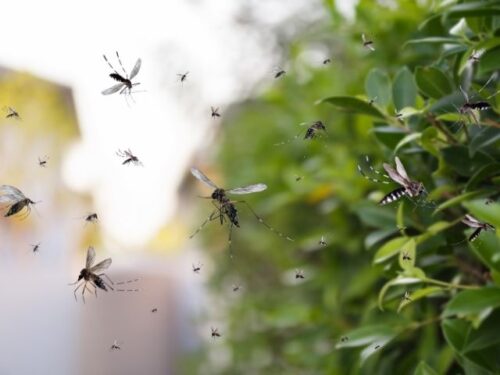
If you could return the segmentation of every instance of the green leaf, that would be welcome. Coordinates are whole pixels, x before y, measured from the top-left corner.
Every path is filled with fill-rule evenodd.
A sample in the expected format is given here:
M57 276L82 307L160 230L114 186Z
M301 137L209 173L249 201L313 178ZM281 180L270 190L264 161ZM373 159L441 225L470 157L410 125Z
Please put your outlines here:
M389 289L391 287L397 285L406 285L418 283L422 282L423 281L419 278L415 277L407 277L399 276L389 281L385 284L384 285L380 291L378 297L378 305L379 309L383 311L383 303L385 295Z
M377 264L385 261L395 255L398 254L401 249L406 247L406 245L409 241L407 237L397 237L384 244L381 248L379 248L374 257L373 263Z
M464 203L464 206L476 217L481 220L489 223L498 228L500 228L500 204L498 203L485 204L484 200L475 200L475 201Z
M479 238L472 242L468 242L469 246L479 260L493 271L500 272L500 253L498 249L500 249L500 241L496 235L490 231L486 232L484 231L480 234ZM469 229L467 232L468 237L474 229Z
M464 320L456 319L444 319L441 325L445 339L452 348L460 354L465 346L466 340L466 336L470 328L470 324Z
M460 292L451 299L444 310L443 315L445 317L456 315L472 315L480 313L483 310L489 308L496 308L500 306L500 288L496 287L485 287L472 290L467 290Z
M481 182L496 175L500 175L500 163L490 163L483 166L477 170L469 180L465 187L465 191L469 191L477 186Z
M480 60L479 63L479 73L482 74L497 70L499 66L500 56L500 48L497 47L497 48L487 51L482 55Z
M404 129L387 126L379 126L375 128L374 127L373 131L377 139L386 146L392 150L396 147L396 146L404 137L407 133Z
M419 365L417 367L414 372L414 375L438 375L438 373L423 361L420 361Z
M440 70L436 68L432 67L417 67L415 74L415 80L418 88L425 96L430 97L435 99L439 99L446 95L451 94L453 90L452 86L447 76Z
M325 103L329 103L342 110L349 112L366 115L377 118L382 119L386 118L384 116L375 106L371 105L365 101L358 99L354 97L344 96L334 96L319 101L318 104Z
M485 194L487 192L484 190L481 190L477 191L472 191L461 194L444 202L437 207L434 212L434 214L435 214L443 210L454 206L471 199Z
M406 271L410 270L414 267L416 259L416 244L414 239L410 239L404 246L405 247L400 250L399 260L399 264L402 269ZM409 260L405 260L403 259L404 255L408 255L411 259Z
M336 345L336 348L340 348L357 347L369 345L392 339L397 333L395 328L393 325L383 324L379 324L377 325L366 325L351 331L346 334L349 340L345 342L341 342Z
M412 142L421 138L422 134L420 133L414 133L406 135L403 139L402 138L396 146L394 150L394 154L396 154L398 150L407 144L411 143Z
M381 105L385 106L390 103L391 97L391 83L389 77L386 72L384 72L377 68L373 68L368 74L365 81L365 90L369 98L377 98L376 102L381 104Z
M491 346L498 346L500 343L500 336L498 333L498 329L500 326L500 310L497 310L488 317L484 321L479 328L471 331L469 336L468 336L466 345L464 349L464 353L475 351L483 350Z
M496 2L474 1L476 2L471 2L460 4L455 5L446 10L445 15L448 18L477 17L498 15L500 15L500 5Z
M460 44L461 42L462 41L458 38L450 37L424 37L426 38L412 39L406 42L403 46L404 48L408 45L417 44Z
M479 149L485 148L497 142L500 142L500 129L494 128L487 128L474 136L469 145L469 150L472 157Z
M478 152L472 157L470 156L467 148L463 146L451 146L443 149L441 151L445 162L451 167L459 174L462 176L470 177L479 169L483 166L493 161L491 157L482 152Z
M397 73L395 77L392 90L392 94L394 105L397 111L399 111L406 107L414 107L416 103L417 92L417 88L414 80L413 75L407 67L402 67Z

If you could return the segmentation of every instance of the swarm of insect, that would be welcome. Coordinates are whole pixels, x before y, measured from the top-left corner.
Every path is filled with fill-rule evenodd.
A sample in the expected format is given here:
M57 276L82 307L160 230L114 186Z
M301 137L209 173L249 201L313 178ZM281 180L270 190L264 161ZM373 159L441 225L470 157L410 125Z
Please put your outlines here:
M77 300L76 292L83 286L82 295L83 302L85 303L85 290L92 292L88 285L89 283L94 289L95 296L97 297L97 288L101 289L107 292L108 288L114 290L112 286L103 280L105 276L112 285L112 281L105 273L101 272L105 270L112 264L112 259L108 258L93 266L95 259L95 251L93 247L88 247L87 253L85 267L81 270L77 280L73 283L68 285L73 285L78 284L74 291L75 300Z
M118 83L103 91L102 90L102 95L109 95L118 92L125 95L125 98L130 97L133 101L132 93L132 89L141 83L133 83L132 81L138 73L141 67L142 60L138 58L129 76L123 65L121 59L117 51L116 56L121 68L123 72L123 75L117 72L117 71L112 65L109 61L107 57L103 53L103 57L106 62L113 71L109 76Z
M476 230L469 236L468 241L471 242L475 240L480 234L482 230L486 231L496 229L490 224L485 222L481 222L472 216L468 214L466 214L464 219L462 219L462 223L472 228L476 228Z
M221 116L219 112L217 111L219 111L219 107L211 107L211 117L214 118L219 117Z
M243 195L262 191L267 189L267 185L260 183L226 190L219 187L214 183L205 175L199 170L195 168L191 168L191 172L194 177L208 186L214 189L212 193L209 197L202 197L205 198L212 199L215 209L201 225L189 238L192 238L201 231L204 226L209 222L216 220L218 220L222 226L227 221L230 225L228 242L231 246L231 238L233 226L240 227L238 212L236 207L236 203L241 203L246 205L258 221L270 230L279 236L291 241L293 241L291 238L276 230L270 226L259 216L255 212L247 202L242 200L234 201L229 199L228 194Z
M216 338L218 338L222 336L219 332L218 330L219 329L215 327L211 327L211 337L215 339Z
M130 149L125 149L127 150L117 150L116 155L120 157L125 159L122 163L122 165L128 165L143 166L142 162L138 159L138 157L134 155Z
M199 274L199 271L200 273L202 266L203 268L203 264L201 263L199 263L195 266L196 265L192 264L192 269L194 273Z
M363 46L371 51L375 51L374 44L372 40L368 40L365 35L363 32L362 37Z
M48 156L44 156L43 158L38 157L38 163L40 167L45 168L47 165L49 157Z
M20 216L24 219L30 214L31 210L30 204L31 205L38 203L33 201L25 196L19 189L13 186L7 185L2 185L0 188L0 208L8 208L8 210L3 217L7 217L15 215L21 212L26 207L26 213Z
M21 120L21 118L18 112L13 108L9 106L3 108L5 109L5 110L7 114L6 114L5 118L10 119L14 119Z

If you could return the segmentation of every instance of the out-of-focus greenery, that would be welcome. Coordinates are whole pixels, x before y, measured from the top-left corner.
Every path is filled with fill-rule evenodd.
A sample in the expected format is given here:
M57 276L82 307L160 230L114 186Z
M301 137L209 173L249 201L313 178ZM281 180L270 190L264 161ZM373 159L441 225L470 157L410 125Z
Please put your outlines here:
M226 246L227 232L214 224L207 229L207 243L216 267L211 282L219 310L221 338L207 344L200 356L199 373L238 374L491 374L500 372L500 245L496 231L483 232L472 244L466 240L472 231L460 222L466 213L500 228L500 203L485 203L487 197L496 200L500 194L500 129L497 97L488 97L497 91L500 62L500 5L499 1L431 2L397 1L387 2L366 0L359 3L355 20L349 24L336 13L331 1L325 1L325 21L290 43L290 70L259 98L242 103L226 113L217 163L225 177L220 186L231 187L264 181L270 187L264 192L244 197L269 224L294 238L294 242L283 240L261 225L243 204L239 204L241 228L233 230L233 258L220 250ZM366 180L358 173L357 164L370 172L364 156L369 155L376 169L384 162L393 165L395 156L399 156L412 179L425 183L426 195L381 207L376 202L398 184L382 185ZM472 101L487 100L493 109L462 116L457 111L464 102L459 86L468 91ZM319 119L325 123L328 134L310 141L302 139L307 125ZM362 46L361 33L374 41L374 53ZM295 279L295 268L304 270L305 280ZM243 289L233 293L231 284L240 283ZM478 62L470 58L474 52L482 51ZM315 61L312 51L323 51ZM318 244L323 235L327 246ZM321 64L329 56L332 64ZM409 291L409 301L402 298Z

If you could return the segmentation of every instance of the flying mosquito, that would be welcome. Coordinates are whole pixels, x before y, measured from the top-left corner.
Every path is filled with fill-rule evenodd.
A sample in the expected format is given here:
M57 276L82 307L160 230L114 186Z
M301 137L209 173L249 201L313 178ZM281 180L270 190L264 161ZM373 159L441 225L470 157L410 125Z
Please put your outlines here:
M116 50L116 56L121 68L123 71L123 75L119 73L112 65L109 61L107 57L103 53L103 57L106 62L113 71L109 76L118 83L103 91L102 90L102 95L109 95L118 92L125 95L130 97L133 101L132 93L132 89L136 86L140 84L139 82L135 83L132 82L133 78L137 75L141 67L142 60L139 57L129 75L123 66L121 59L118 52Z
M19 120L21 120L21 118L18 112L13 108L9 106L8 106L6 107L5 108L7 113L5 117L6 118L8 119L13 118Z
M277 79L285 75L286 73L286 71L280 67L278 67L275 69L274 78Z
M217 111L219 111L219 107L211 107L211 117L214 118L219 117L221 116L219 112Z
M31 205L38 203L33 201L25 196L19 189L13 186L7 185L2 185L0 188L0 207L4 208L8 206L8 210L4 217L7 217L15 215L21 212L26 207L26 213L20 216L24 219L30 214L31 210L30 204Z
M198 263L198 265L194 266L196 265L192 264L192 269L194 273L199 274L199 272L200 272L203 265L204 264Z
M120 157L125 159L122 163L122 165L130 165L141 166L143 165L141 161L139 160L137 156L133 155L132 151L129 149L125 150L117 150L116 155Z
M482 230L486 231L496 229L490 224L485 222L481 222L472 216L468 214L466 214L464 219L462 219L462 223L472 228L476 228L476 230L469 236L468 241L471 242L475 240L480 234Z
M319 242L318 241L319 245L323 246L327 246L327 243L324 237L325 236L321 236L321 238Z
M468 58L468 61L472 62L470 63L475 63L479 62L481 57L484 52L484 49L478 50L480 51L473 50L471 54Z
M405 251L402 254L402 260L405 261L411 261L412 259L409 255L409 253Z
M112 282L106 274L101 271L108 269L112 262L112 258L108 258L93 266L95 259L95 252L94 248L90 246L87 251L85 268L80 271L77 281L68 285L73 285L78 284L74 291L75 300L77 300L76 292L83 286L82 295L83 302L85 303L85 291L93 292L86 284L90 284L94 289L95 296L97 297L97 288L101 289L107 292L108 288L114 290L112 286L103 280L105 276L112 285Z
M350 339L346 336L342 336L341 338L341 342L346 342Z
M296 269L295 272L295 278L298 279L305 279L304 273L303 270Z
M331 59L329 58L325 58L327 59L324 59L322 63L324 64L322 65L326 65L331 63Z
M152 310L151 308L151 313L155 313L159 311L158 310L157 308L153 308Z
M84 217L85 222L88 223L96 224L99 221L97 213L90 213Z
M180 73L176 75L179 77L179 81L182 83L184 83L187 79L187 75L188 77L189 72L185 72L187 73Z
M371 51L375 51L374 44L372 40L367 40L365 35L363 32L362 37L363 46Z
M236 284L234 286L233 284L232 291L235 292L236 292L240 290L241 288L241 286Z
M37 253L39 251L40 243L38 243L34 245L29 245L32 247L32 251L33 253Z
M114 340L114 343L111 345L110 350L111 351L117 350L121 350L121 348L118 344L117 340Z
M392 191L382 198L379 203L381 205L385 205L397 201L406 195L411 198L420 196L425 190L423 183L411 180L408 176L406 171L402 163L398 157L395 158L396 165L396 169L386 163L382 164L388 176L377 171L375 171L370 165L370 170L385 178L389 178L401 185L402 186ZM370 177L363 172L362 168L358 165L359 172L366 178L375 182L388 183L388 181L384 181Z
M412 301L411 297L409 296L411 295L409 291L405 291L404 296L403 294L402 300L408 302Z
M38 157L38 163L40 167L45 168L47 165L49 157L47 156L46 156L43 158Z
M211 199L215 209L201 225L189 238L193 238L196 234L200 232L207 223L218 219L222 226L226 220L230 226L228 242L231 246L231 239L233 226L240 227L238 212L236 207L236 203L242 203L246 205L258 221L270 230L279 236L291 241L293 241L290 237L286 236L269 225L259 216L255 212L247 202L242 200L234 201L228 198L227 194L243 195L263 191L267 189L267 185L260 183L226 190L221 188L220 188L198 169L194 167L190 169L191 173L194 177L208 186L215 189L209 197L202 197Z
M326 127L322 121L318 120L319 121L315 121L307 127L306 131L305 131L303 139L306 140L312 140L319 136L320 134L318 133L322 132L327 135ZM274 144L275 146L279 146L287 144L298 139L303 133L302 131L289 140ZM302 123L304 124L300 124L300 125L304 125L308 123Z
M489 102L483 101L471 102L468 95L462 87L459 87L465 99L465 103L458 109L460 114L465 115L471 116L475 123L475 124L479 126L479 121L474 112L475 109L481 111L486 110L492 108Z
M218 329L219 328L211 327L211 337L215 339L216 338L223 336L219 333Z

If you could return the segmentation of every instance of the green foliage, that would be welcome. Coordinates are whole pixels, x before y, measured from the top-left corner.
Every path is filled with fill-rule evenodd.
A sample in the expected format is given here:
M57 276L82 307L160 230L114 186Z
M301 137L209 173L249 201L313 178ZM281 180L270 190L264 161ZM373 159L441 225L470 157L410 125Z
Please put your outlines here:
M500 228L500 203L485 201L500 197L500 124L498 120L498 76L492 74L500 69L500 6L498 1L468 1L446 2L433 8L430 3L400 1L394 9L366 0L358 5L356 23L342 26L330 2L326 3L333 21L325 35L337 38L331 66L308 65L294 56L289 73L260 98L234 107L226 121L218 162L227 179L227 187L265 181L268 191L247 197L249 202L266 220L295 239L291 244L272 234L241 207L241 227L233 232L234 260L217 254L213 286L223 299L233 298L221 291L237 279L244 285L243 293L227 307L227 331L222 344L229 350L230 360L218 373L385 374L498 373L500 356L500 245L498 231L483 231L472 244L467 240L473 230L460 223L466 213ZM426 196L379 207L378 200L397 185L378 185L359 176L356 165L364 162L364 155L370 155L373 165L393 164L396 155L401 159L412 179L425 183ZM306 129L298 124L322 119L329 135L309 141L298 138L276 147ZM458 108L465 103L459 88L467 89L471 101L487 100L493 107L488 111L460 114ZM293 45L295 53L328 38L316 35ZM368 52L360 43L360 33L368 31L377 51ZM300 283L292 277L294 268L303 268L306 279ZM470 58L474 50L484 52L476 63ZM328 246L317 245L323 234ZM299 70L306 78L296 79ZM207 360L202 368L211 369Z

